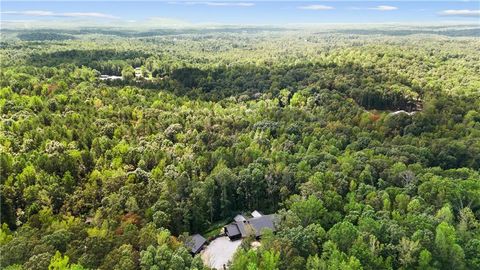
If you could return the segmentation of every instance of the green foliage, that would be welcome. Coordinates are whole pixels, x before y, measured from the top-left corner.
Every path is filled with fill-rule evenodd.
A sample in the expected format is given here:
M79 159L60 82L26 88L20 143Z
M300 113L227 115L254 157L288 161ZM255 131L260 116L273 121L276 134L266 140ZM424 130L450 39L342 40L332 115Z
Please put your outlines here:
M107 255L100 268L101 269L114 269L119 270L123 269L127 270L136 269L138 268L138 252L134 250L133 245L125 244L113 250Z
M363 268L359 260L354 257L353 256L349 257L344 253L338 250L335 244L331 242L326 242L324 246L324 252L321 258L316 255L308 258L307 264L307 268L310 269L322 270L325 269L333 269L338 270L342 269L355 270L359 270L363 269Z
M132 80L135 76L135 70L130 66L125 66L122 71L121 74L123 79L126 80Z
M41 41L54 40L58 40L60 41L65 40L74 39L74 36L65 34L61 34L49 32L35 32L27 33L29 32L25 33L22 33L17 35L18 38L25 41Z
M445 222L442 222L436 227L435 244L438 259L441 263L442 269L462 269L465 267L464 262L464 257L465 257L463 249L457 243L455 228Z
M75 264L69 264L69 257L67 256L62 256L60 252L58 250L53 257L51 259L50 263L48 267L49 270L84 270L84 269L81 265Z
M0 245L2 245L6 244L12 240L13 238L12 232L11 232L6 223L3 223L0 229Z
M140 268L143 269L202 269L202 265L195 259L189 254L186 248L182 246L176 247L170 245L164 244L160 244L158 247L150 246L145 250L141 251L140 256Z
M52 258L49 266L48 267L49 270L65 270L70 268L68 262L69 264L69 258L66 256L62 256L61 253L57 251L53 257Z
M302 226L308 226L309 224L316 223L325 224L321 222L326 212L326 211L322 203L319 199L312 195L305 200L303 200L298 197L294 197L290 199L292 202L290 208L291 212L299 218Z
M376 36L358 35L352 30L325 32L238 29L222 30L155 30L148 33L98 29L50 31L12 31L7 34L19 37L2 41L0 81L0 195L1 199L0 264L2 269L99 269L204 269L199 257L193 257L175 236L204 232L220 227L238 213L257 210L278 215L277 231L263 234L259 249L240 249L232 264L231 269L480 269L480 116L478 38L455 37L453 27L425 31L445 36L408 36L409 31L375 30ZM99 74L123 76L123 80L102 81ZM144 79L136 77L134 66L139 68Z
M339 249L343 251L347 251L351 246L354 242L357 237L358 233L358 231L355 227L354 225L347 221L335 224L328 232L328 238L333 241L337 245Z
M275 270L279 269L280 254L278 252L266 250L255 251L251 250L247 251L243 250L238 251L235 256L234 263L228 268L234 270L248 269L257 270Z

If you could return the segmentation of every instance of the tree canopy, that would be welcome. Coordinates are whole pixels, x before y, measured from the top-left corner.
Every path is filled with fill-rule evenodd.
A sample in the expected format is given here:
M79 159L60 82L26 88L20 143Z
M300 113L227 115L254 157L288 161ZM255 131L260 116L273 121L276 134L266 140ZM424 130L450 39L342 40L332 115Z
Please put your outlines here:
M473 36L405 35L374 34L281 30L235 31L219 30L200 31L139 33L92 30L25 33L10 31L0 47L0 150L1 205L0 266L6 269L207 269L199 257L192 257L181 241L181 234L203 233L239 213L257 209L265 213L276 213L280 219L277 232L263 235L258 249L250 248L247 238L229 267L236 269L480 269L480 41ZM123 79L102 80L100 75L119 76Z

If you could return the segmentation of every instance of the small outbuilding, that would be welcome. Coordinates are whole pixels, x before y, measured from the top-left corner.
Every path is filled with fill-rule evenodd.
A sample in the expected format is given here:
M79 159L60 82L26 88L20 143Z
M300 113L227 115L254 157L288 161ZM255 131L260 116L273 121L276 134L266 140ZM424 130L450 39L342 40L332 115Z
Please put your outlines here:
M235 222L224 227L225 234L231 239L229 240L234 240L242 238L242 235L239 229L239 227Z
M196 254L198 254L202 249L206 242L206 239L202 236L199 234L195 234L191 236L190 236L185 244L189 249L190 247L190 252L195 255Z

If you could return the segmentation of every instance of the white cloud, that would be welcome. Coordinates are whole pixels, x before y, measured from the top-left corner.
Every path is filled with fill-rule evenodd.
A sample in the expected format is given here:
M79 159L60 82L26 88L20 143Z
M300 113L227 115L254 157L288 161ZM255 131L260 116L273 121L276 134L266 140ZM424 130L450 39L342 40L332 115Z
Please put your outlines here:
M398 7L385 5L379 5L379 6L371 8L369 8L370 10L385 11L389 11L398 10Z
M118 19L118 17L111 15L102 13L92 12L74 12L58 13L50 11L34 10L28 10L26 11L9 11L1 12L1 14L14 15L26 16L41 17L84 17L96 18L113 19Z
M452 16L469 17L475 17L480 16L480 10L468 10L464 9L466 10L445 10L439 13L439 15L444 16Z
M302 6L298 7L299 9L310 10L332 10L335 8L331 6L321 5L309 5L307 6Z
M9 11L1 12L1 14L15 15L30 16L53 16L54 13L50 11L33 10L30 10L26 11Z
M176 4L193 5L197 5L216 6L227 6L246 7L250 7L255 5L254 3L246 2L203 2L197 1L199 2L190 1L192 2L168 2L168 4Z

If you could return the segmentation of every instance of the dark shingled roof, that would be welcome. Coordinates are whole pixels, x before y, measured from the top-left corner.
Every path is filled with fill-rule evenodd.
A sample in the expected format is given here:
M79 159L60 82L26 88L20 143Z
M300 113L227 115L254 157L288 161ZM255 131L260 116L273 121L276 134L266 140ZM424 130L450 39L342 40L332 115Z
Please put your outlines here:
M265 215L258 217L249 219L248 222L250 224L254 231L256 236L258 236L262 235L262 230L265 229L269 229L273 231L275 230L274 221L274 215Z
M267 215L255 217L244 221L237 221L225 226L226 233L228 237L232 239L241 236L242 238L250 235L254 235L257 237L261 236L264 229L269 229L275 232L275 226L274 222L276 218L274 214L270 214L272 215Z
M196 234L191 236L185 245L190 248L191 252L195 254L199 252L203 246L205 244L206 240L204 237L199 234Z
M227 226L226 227L226 232L229 237L232 238L239 236L241 233L238 228L237 224L234 223Z
M241 222L236 222L237 225L240 232L243 238L244 237L248 236L246 229L246 225L248 224L248 221L245 221Z

